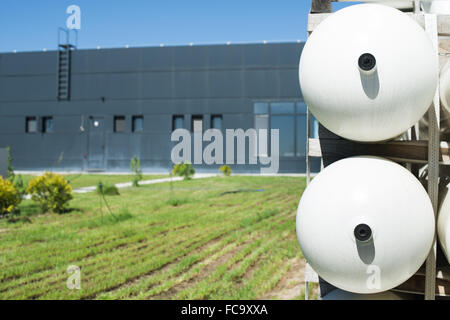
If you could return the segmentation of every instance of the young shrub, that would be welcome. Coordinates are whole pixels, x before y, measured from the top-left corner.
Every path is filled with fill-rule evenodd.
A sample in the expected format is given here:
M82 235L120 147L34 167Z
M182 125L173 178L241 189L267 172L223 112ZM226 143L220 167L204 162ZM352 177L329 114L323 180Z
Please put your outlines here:
M7 146L8 160L7 158L8 163L7 172L7 178L14 186L18 193L20 199L21 201L26 193L26 187L24 184L23 179L21 175L16 175L14 171L14 167L12 165L13 157L12 159L11 152L11 148Z
M143 177L140 164L140 160L138 159L136 155L134 155L130 162L130 169L134 174L132 182L132 184L134 187L138 187L139 185L139 181L141 181Z
M13 212L16 208L20 202L20 198L18 193L16 189L12 183L8 180L4 179L0 175L0 217Z
M97 194L101 194L113 196L116 195L120 195L118 188L113 184L107 184L109 183L103 184L102 182L98 182L100 183L97 186Z
M226 176L230 176L232 171L230 167L228 165L224 165L220 167L219 170L221 172Z
M49 211L59 213L63 213L66 209L67 204L72 198L72 188L61 175L50 173L44 173L44 175L35 178L29 182L26 192L31 195L31 199L39 203L43 212Z
M172 169L172 174L182 177L184 177L184 180L190 180L193 175L195 174L195 170L191 163L187 162L186 162L182 164L175 164L173 170Z
M14 186L17 191L20 198L22 200L26 193L26 186L23 181L22 175L16 175L14 179Z

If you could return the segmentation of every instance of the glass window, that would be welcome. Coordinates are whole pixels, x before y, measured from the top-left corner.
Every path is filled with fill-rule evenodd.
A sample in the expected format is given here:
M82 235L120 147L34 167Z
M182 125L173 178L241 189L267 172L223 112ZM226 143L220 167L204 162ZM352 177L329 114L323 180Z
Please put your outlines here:
M307 107L305 102L297 102L297 113L302 114L306 114L307 112Z
M257 102L259 103L254 103L254 114L267 114L269 110L269 104L267 103L261 102Z
M29 133L33 133L37 132L37 118L35 117L27 117L26 120L26 132Z
M184 128L184 116L173 116L173 120L172 127L173 125L173 130L180 129Z
M53 132L53 117L43 117L42 120L42 132L44 133L48 133Z
M203 117L201 116L193 116L192 119L192 131L194 132L198 132L202 133L203 131Z
M294 102L274 102L272 103L271 104L271 113L274 114L293 114L294 112Z
M296 155L302 157L306 155L306 138L307 140L306 134L307 130L306 129L306 115L298 115L296 118ZM311 113L310 118L310 138L319 138L318 131L318 122Z
M114 119L114 132L120 133L118 132L124 132L125 130L126 125L125 116L115 116Z
M142 132L143 130L143 116L133 116L132 120L132 124L133 132Z
M218 115L213 115L211 118L211 127L215 129L222 130L222 116Z
M319 123L315 117L311 114L310 115L310 137L313 138L319 138Z
M281 157L290 157L294 156L294 116L271 116L271 129L279 129L279 152Z
M258 145L255 146L254 154L260 156L267 156L268 154L268 137L269 119L268 115L255 115L255 128L257 132L258 136L258 143L261 147L260 149ZM266 129L266 135L261 135L259 131L260 129Z
M306 136L307 132L306 125L306 119L307 119L306 115L300 115L296 117L296 126L297 124L296 133L296 155L300 157L305 156L306 154Z

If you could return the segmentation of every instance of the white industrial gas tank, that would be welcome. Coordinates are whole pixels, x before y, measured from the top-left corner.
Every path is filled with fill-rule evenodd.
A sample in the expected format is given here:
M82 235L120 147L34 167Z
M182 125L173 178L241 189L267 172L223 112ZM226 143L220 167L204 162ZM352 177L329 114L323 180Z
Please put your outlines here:
M356 293L376 293L388 290L401 284L414 274L425 260L432 244L435 229L433 209L427 193L417 179L403 167L386 159L374 157L352 157L331 164L315 177L302 195L298 209L296 223L298 240L303 253L311 267L324 279L340 289Z
M299 71L300 84L303 96L313 115L328 129L345 138L358 141L382 141L398 136L418 121L431 104L438 82L438 58L433 49L431 41L423 29L414 21L405 14L391 7L375 4L364 4L351 6L336 12L321 23L313 32L306 43L301 56Z
M439 241L444 252L450 264L450 188L450 183L442 192L442 199L440 207L437 225L437 230Z

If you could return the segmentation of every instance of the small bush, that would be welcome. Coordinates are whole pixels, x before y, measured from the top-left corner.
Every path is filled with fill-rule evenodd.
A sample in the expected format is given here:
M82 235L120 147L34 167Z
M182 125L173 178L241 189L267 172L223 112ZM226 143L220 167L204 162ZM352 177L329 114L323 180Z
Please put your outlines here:
M44 175L37 177L30 181L28 186L26 189L26 193L30 194L32 200L39 203L43 212L49 211L59 213L63 213L66 209L67 204L72 198L72 187L67 182L63 176L51 173L44 173Z
M8 180L3 179L0 175L0 216L2 216L13 212L16 208L20 202L20 197L17 190L12 183Z
M219 170L221 172L226 176L230 176L232 171L230 167L228 165L224 165L220 167Z
M120 195L118 188L113 184L103 184L102 182L98 182L100 183L97 186L97 193L102 195L102 191L104 195L114 196L115 195Z
M130 164L130 169L134 174L132 182L132 184L134 187L138 187L139 185L139 181L141 181L143 177L140 164L140 160L138 159L136 155L131 159Z
M195 170L191 163L186 162L182 164L175 164L173 170L172 169L172 174L179 176L184 177L184 180L189 180L195 174Z

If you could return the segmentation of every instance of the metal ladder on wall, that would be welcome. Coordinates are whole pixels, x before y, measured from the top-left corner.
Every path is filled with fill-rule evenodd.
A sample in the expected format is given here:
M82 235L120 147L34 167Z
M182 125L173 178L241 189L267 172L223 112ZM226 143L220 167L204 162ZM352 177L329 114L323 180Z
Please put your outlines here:
M71 55L72 51L76 49L76 45L78 38L77 31L73 30L76 36L76 40L75 44L70 44L70 30L59 28L58 31L58 39L57 62L57 97L58 101L66 101L70 100L71 69ZM64 33L66 36L65 43L61 43L61 33Z

